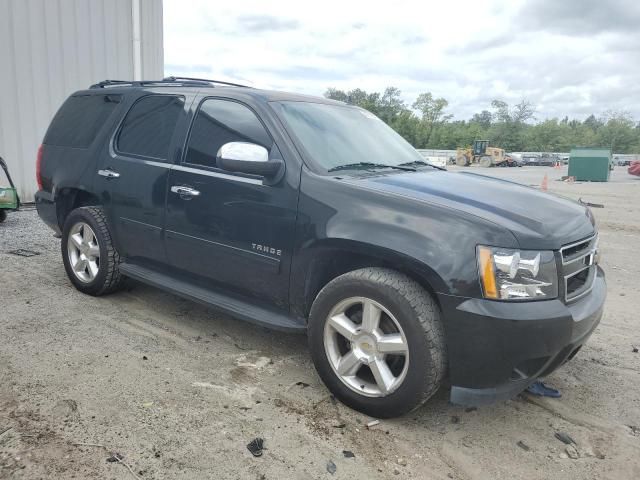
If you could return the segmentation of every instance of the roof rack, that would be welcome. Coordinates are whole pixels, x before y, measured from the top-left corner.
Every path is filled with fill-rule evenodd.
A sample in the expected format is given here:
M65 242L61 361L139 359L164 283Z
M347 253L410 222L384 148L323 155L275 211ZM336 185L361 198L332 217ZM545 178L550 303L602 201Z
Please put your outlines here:
M167 85L196 86L213 86L214 84L227 86L242 87L247 87L247 86L230 82L189 77L177 77L172 76L159 80L140 81L136 80L105 80L90 86L89 89L105 88L121 86L134 86Z
M98 83L94 84L89 87L91 89L99 88L103 88L111 86L126 85L133 85L138 82L131 81L115 80L105 80Z
M191 81L204 82L229 86L241 87L250 88L249 86L230 82L211 79L207 79L190 77L181 77L169 76L164 79L164 81L179 81L184 80Z

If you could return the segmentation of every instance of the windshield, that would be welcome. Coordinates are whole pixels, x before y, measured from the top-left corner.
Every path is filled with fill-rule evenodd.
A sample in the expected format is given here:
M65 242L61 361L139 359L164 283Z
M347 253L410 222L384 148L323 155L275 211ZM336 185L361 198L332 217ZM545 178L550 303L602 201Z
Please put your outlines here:
M304 102L277 102L282 107L279 109L287 128L300 143L313 162L328 171L339 170L341 166L350 165L367 167L368 164L396 166L405 164L424 163L424 158L407 142L398 134L370 112L357 107Z

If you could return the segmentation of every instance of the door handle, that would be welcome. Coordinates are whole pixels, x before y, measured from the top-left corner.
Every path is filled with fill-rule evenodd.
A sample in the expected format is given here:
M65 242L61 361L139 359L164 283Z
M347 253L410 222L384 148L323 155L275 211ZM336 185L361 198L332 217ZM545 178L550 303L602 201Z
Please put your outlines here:
M120 177L120 173L119 173L107 168L108 169L104 169L98 170L98 175L106 177L108 179L114 178L118 178Z
M200 191L194 189L189 187L181 186L171 186L171 192L179 194L181 198L185 199L189 199L196 196L200 196Z

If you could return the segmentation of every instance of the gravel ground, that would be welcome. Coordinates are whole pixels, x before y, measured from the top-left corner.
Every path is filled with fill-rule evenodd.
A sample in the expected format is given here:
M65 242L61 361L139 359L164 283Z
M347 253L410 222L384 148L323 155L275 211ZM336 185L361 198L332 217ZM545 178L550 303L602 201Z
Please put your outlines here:
M577 357L547 379L564 393L560 400L523 397L478 410L449 406L444 388L424 407L410 415L366 429L369 418L331 401L310 363L305 337L266 331L133 281L127 290L102 298L87 297L74 290L64 274L57 241L32 210L10 214L0 231L0 478L46 479L210 479L408 478L461 479L635 479L640 478L640 355L632 350L640 345L637 280L640 275L640 180L617 168L610 184L568 183L557 181L567 168L527 167L519 169L493 169L482 172L537 186L547 174L549 191L606 205L594 210L601 233L602 262L608 276L609 294L603 323ZM553 436L557 431L569 434L577 443L577 459L568 458L565 446ZM266 449L261 459L252 457L245 445L256 436L264 437ZM37 256L23 257L8 253L17 248L37 251ZM327 471L328 461L336 466L334 475ZM355 458L346 458L342 450L352 451Z

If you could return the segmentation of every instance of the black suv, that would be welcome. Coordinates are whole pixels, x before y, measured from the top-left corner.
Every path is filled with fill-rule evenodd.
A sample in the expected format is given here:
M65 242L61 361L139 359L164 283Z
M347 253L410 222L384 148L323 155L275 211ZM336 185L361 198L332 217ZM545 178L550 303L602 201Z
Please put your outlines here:
M39 152L37 207L40 217L61 236L62 257L68 276L78 290L94 296L115 291L127 276L230 313L234 317L277 329L306 332L317 372L331 391L346 404L376 417L394 417L419 406L433 395L446 378L451 384L451 402L473 406L511 397L573 357L591 334L602 316L606 287L603 273L597 264L597 233L591 212L585 206L521 185L468 172L454 173L429 165L409 144L370 112L332 100L205 81L172 77L161 81L126 82L105 81L72 95L56 113Z

